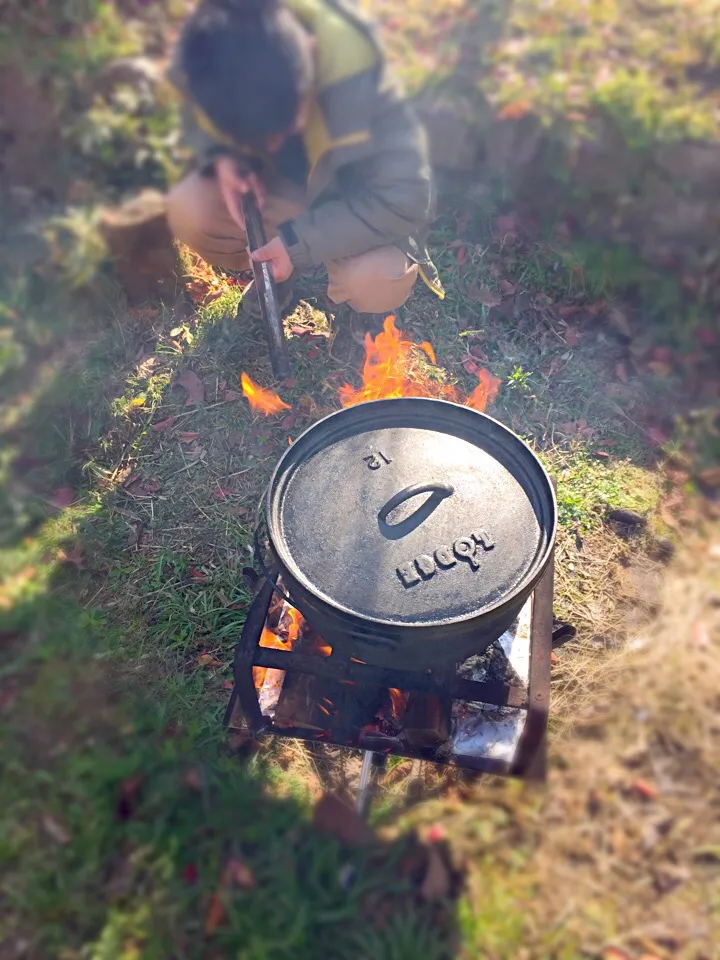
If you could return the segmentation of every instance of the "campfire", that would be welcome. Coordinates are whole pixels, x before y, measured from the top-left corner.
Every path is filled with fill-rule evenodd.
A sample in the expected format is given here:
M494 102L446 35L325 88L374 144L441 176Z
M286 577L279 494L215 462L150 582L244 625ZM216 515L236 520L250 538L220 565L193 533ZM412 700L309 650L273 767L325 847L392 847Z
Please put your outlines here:
M482 414L498 393L500 380L482 368L475 388L467 397L438 370L432 345L408 340L389 315L377 337L367 336L360 386L347 383L338 391L340 410L309 428L289 446L273 475L267 495L264 532L258 532L264 578L250 609L235 661L236 684L227 720L260 731L499 772L525 774L535 762L544 770L542 748L547 712L552 611L552 577L544 575L551 563L557 513L550 481L533 452L509 430ZM291 409L281 397L242 374L242 390L253 411L269 417Z
M478 386L464 399L457 388L432 375L428 369L428 363L435 367L437 363L435 353L430 343L425 342L418 344L406 339L396 326L394 316L389 314L384 323L383 329L374 339L367 333L365 343L365 359L362 371L362 384L358 389L347 383L340 388L338 398L342 406L346 407L372 400L418 397L440 399L462 404L483 413L497 395L502 381L484 368L478 370ZM241 380L243 393L254 412L270 416L291 409L278 395L257 385L246 373L242 373Z

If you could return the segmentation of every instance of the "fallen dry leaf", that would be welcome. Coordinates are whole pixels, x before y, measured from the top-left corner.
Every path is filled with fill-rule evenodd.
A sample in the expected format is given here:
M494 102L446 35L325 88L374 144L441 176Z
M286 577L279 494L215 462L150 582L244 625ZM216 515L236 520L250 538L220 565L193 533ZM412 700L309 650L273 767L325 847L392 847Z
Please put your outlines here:
M196 791L201 792L203 787L203 781L201 773L195 767L191 767L186 772L183 778L185 784Z
M638 778L630 785L633 792L643 799L650 801L656 800L658 796L657 788L650 782L642 778Z
M65 550L59 549L56 554L56 558L60 563L76 567L79 571L84 569L84 561L82 549L77 546Z
M126 821L131 818L136 808L141 786L144 778L142 773L121 781L118 802L116 809L117 818L122 821Z
M199 583L203 583L207 582L207 576L203 572L199 570L194 566L190 566L189 571L194 582Z
M627 366L624 361L621 361L616 364L614 369L615 375L621 382L626 384L628 381L628 377Z
M231 389L226 389L224 392L224 400L227 402L231 402L237 399L240 395L238 392Z
M49 499L50 504L58 509L65 509L74 503L76 499L76 492L72 487L65 485L56 489Z
M227 500L232 494L232 490L228 488L219 486L214 489L212 494L215 499Z
M471 284L467 292L468 297L471 301L480 303L488 307L498 306L502 301L502 296L489 290L488 288L477 284Z
M192 370L185 370L180 373L175 382L186 390L189 395L184 406L190 406L204 402L204 389L202 383L197 375Z
M701 483L707 486L715 488L720 486L720 466L706 468L698 473L698 478Z
M200 433L191 431L179 431L176 435L179 440L183 443L192 443L200 437Z
M331 793L325 793L315 805L313 820L313 825L317 831L334 837L349 846L356 846L369 844L373 838L373 834L370 828L360 814L353 808L344 803L339 797Z
M218 926L225 920L226 908L220 893L216 892L211 895L209 900L206 912L204 929L207 936L213 935Z
M564 339L567 346L571 348L577 347L580 342L580 334L578 328L574 326L568 326L564 334Z
M215 658L212 654L204 653L198 657L197 663L198 667L216 667L221 666L221 662Z
M650 371L657 376L665 378L670 376L673 372L670 364L663 361L653 360L648 362L647 366Z
M151 429L156 432L162 432L166 430L174 424L176 420L176 416L172 416L151 425Z
M428 866L420 890L423 899L429 902L434 902L445 899L449 895L451 883L450 873L437 845L433 845L428 848Z
M520 100L511 102L505 105L499 110L497 115L500 120L519 120L530 112L531 106L528 100Z
M251 870L247 864L235 858L231 858L228 862L225 869L225 879L228 885L231 884L241 889L253 889L257 883Z
M52 815L44 813L41 820L43 829L54 842L60 845L66 845L71 842L72 837L67 828L58 820Z
M604 949L601 955L602 960L631 960L626 953L618 948L612 947Z

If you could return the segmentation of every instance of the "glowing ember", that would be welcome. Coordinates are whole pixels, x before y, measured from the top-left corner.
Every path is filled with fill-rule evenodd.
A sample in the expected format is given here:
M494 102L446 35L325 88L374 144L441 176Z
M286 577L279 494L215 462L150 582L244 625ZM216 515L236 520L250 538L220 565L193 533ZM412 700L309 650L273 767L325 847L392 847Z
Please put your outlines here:
M396 688L389 688L389 692L391 700L393 716L398 720L404 712L408 702L409 694L402 692Z
M490 402L494 401L498 393L502 380L494 376L487 370L483 368L478 372L479 384L465 402L466 405L483 413Z
M291 408L276 394L257 385L244 371L241 375L242 394L248 399L251 409L266 416L280 413Z
M394 316L390 315L385 319L383 331L374 338L367 334L365 342L366 355L362 373L362 385L358 390L346 383L339 391L340 403L345 407L372 400L398 398L408 396L442 399L459 403L464 402L456 389L427 374L427 369L418 363L418 351L423 351L432 364L437 364L433 347L427 341L418 345L403 338L402 333L396 328ZM479 382L478 386L465 403L474 409L483 412L488 404L496 398L501 381L486 370L482 369L478 372Z

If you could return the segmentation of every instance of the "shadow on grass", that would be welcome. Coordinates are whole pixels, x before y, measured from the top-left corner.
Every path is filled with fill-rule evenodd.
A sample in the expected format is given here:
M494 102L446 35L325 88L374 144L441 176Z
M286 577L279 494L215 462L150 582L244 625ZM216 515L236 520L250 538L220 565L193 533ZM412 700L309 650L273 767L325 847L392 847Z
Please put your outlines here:
M210 695L202 675L169 683L145 674L119 633L100 612L83 610L63 593L62 576L5 611L2 638L7 660L0 688L3 705L3 778L0 786L4 873L3 941L16 956L79 956L92 947L92 956L192 957L230 955L247 957L372 958L452 957L456 940L453 902L447 900L431 909L420 898L412 864L412 842L409 838L352 850L317 832L311 824L309 796L303 786L258 758L242 761L227 747L221 725L221 704Z

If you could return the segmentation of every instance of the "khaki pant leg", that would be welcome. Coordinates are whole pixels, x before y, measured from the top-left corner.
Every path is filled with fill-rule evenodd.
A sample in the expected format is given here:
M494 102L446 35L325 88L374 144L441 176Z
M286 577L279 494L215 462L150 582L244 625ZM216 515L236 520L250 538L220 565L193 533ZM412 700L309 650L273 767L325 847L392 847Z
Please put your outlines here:
M327 263L329 281L328 296L335 303L347 302L355 311L362 313L382 313L394 310L407 300L417 277L418 269L398 247L384 246L357 256Z
M167 200L167 213L170 229L174 236L196 252L208 263L225 269L245 270L250 268L246 236L229 214L215 179L193 172L186 177L169 192ZM277 226L285 220L293 218L304 209L304 192L294 185L283 182L267 198L262 214L268 239L276 235Z

